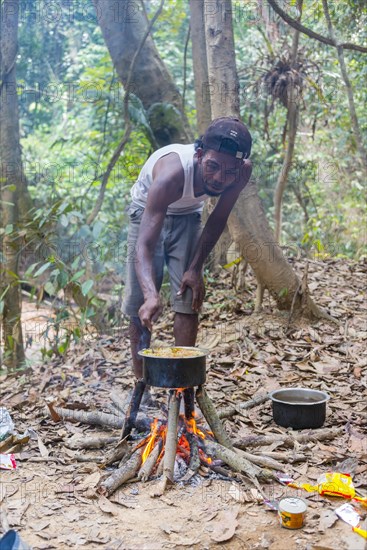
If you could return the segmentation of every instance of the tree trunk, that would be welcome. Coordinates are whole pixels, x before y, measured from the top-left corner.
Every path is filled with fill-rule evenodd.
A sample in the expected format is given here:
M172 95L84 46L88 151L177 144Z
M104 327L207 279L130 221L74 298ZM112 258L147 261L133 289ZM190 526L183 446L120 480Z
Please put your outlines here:
M208 63L209 85L212 117L215 118L222 116L240 116L239 89L239 82L236 69L232 17L232 4L231 0L204 0L205 26L206 47Z
M195 96L197 115L197 121L198 131L200 135L204 134L211 121L211 110L209 86L208 69L205 34L204 13L204 3L200 0L190 0L190 20L191 30L192 52L195 92Z
M182 98L156 48L152 37L148 37L133 69L130 88L130 92L138 96L148 111L151 126L157 142L161 147L173 142L180 143L191 141L193 137L185 115L182 111ZM99 24L112 60L122 84L126 84L132 59L141 42L148 25L145 15L139 9L139 3L128 0L119 0L112 2L108 0L93 0Z
M332 23L327 0L322 0L324 12L327 22L330 39L331 39L337 48L337 54L342 76L347 92L351 122L356 144L364 171L366 172L367 160L367 153L363 144L363 140L355 107L353 89L349 79L346 65L344 55L343 47L339 46L337 41Z
M299 114L299 99L297 96L297 90L294 85L290 85L289 90L287 90L288 99L287 113L288 141L281 171L278 178L274 194L275 220L275 238L277 242L281 243L282 217L282 205L283 197L292 163L298 124ZM294 30L291 55L291 68L296 68L299 40L299 30ZM304 0L298 0L297 5L300 12L299 20L301 20L302 6Z
M24 177L21 159L21 152L19 140L19 121L18 100L16 90L16 66L19 1L6 0L1 4L0 33L0 84L1 88L0 103L0 153L1 169L0 173L1 191L1 226L5 230L1 245L2 253L0 268L0 292L2 312L2 333L4 345L4 363L10 369L21 367L25 359L21 322L21 299L18 269L20 242L17 235L19 215L19 203L24 185Z
M301 284L296 274L284 256L272 233L258 195L256 183L252 180L240 195L238 200L228 220L228 226L232 238L241 252L241 256L250 264L256 276L259 286L257 296L256 310L260 309L263 289L267 288L276 301L279 309L293 310L311 316L320 314L308 296L300 294ZM209 84L212 92L211 99L212 118L233 115L239 115L239 104L238 79L236 70L230 0L204 0L206 15L205 19L208 59ZM219 94L219 85L222 90ZM226 97L230 95L238 97ZM225 52L226 48L231 51Z

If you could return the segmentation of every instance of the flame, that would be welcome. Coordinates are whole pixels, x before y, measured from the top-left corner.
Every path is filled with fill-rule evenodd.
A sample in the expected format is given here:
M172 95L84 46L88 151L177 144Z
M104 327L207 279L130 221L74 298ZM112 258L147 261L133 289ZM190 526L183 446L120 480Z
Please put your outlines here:
M181 456L187 463L189 463L191 452L190 444L188 434L192 434L203 441L213 434L205 429L200 429L197 423L198 416L195 411L190 419L188 419L182 414L180 416L180 425L177 444L177 455ZM161 423L156 417L151 424L151 429L150 433L139 445L139 447L146 445L145 446L142 456L142 464L144 464L154 448L156 444L162 444L162 449L156 463L156 467L158 466L164 455L167 432L167 425ZM199 453L200 459L204 464L209 465L213 462L211 458L206 455L203 449L199 448Z
M143 452L142 457L142 465L146 461L154 446L154 445L159 429L158 419L154 419L153 423L151 425L151 434L149 438L146 446Z
M189 432L194 434L198 436L202 439L206 439L206 436L204 432L199 428L198 427L195 418L190 418L192 419L186 420L187 428Z

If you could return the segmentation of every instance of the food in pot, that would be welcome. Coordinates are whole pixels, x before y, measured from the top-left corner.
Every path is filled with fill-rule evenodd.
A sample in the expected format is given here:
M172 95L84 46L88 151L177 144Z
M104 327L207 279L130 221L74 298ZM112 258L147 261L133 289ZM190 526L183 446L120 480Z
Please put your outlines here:
M142 354L150 357L165 358L184 358L201 356L202 352L193 348L171 347L157 347L153 349L147 349L141 352Z

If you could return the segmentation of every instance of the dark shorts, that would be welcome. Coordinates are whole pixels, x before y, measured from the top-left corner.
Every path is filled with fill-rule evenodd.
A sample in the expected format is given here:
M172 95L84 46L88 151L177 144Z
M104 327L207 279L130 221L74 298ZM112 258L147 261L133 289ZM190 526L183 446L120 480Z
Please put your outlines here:
M176 295L181 283L182 277L189 266L195 254L202 229L200 212L183 215L167 215L156 247L153 259L153 267L156 287L159 291L163 282L164 265L167 266L170 281L171 303L174 312L191 314L198 313L192 310L192 291L188 287L181 297ZM129 225L127 245L127 257L124 300L122 306L122 312L129 316L138 316L138 312L144 301L143 295L137 278L135 269L136 255L138 251L136 246L140 224L144 209L136 206L129 206Z

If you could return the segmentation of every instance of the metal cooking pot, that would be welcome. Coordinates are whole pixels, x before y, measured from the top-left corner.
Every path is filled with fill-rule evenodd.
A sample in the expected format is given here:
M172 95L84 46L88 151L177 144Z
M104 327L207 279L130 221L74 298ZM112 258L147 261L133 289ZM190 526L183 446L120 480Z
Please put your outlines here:
M190 357L174 358L161 357L151 354L143 353L149 350L142 350L137 353L143 358L143 379L146 384L152 386L166 388L184 388L198 386L204 383L206 379L206 356L210 351L201 348L181 346L174 347L187 350L192 350L194 356Z
M320 428L324 424L326 413L326 402L331 398L328 394L322 391L300 388L284 388L271 392L269 396L273 404L273 416L275 423L286 428L291 427L295 429Z

